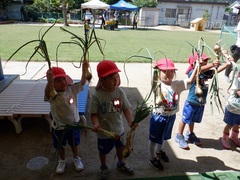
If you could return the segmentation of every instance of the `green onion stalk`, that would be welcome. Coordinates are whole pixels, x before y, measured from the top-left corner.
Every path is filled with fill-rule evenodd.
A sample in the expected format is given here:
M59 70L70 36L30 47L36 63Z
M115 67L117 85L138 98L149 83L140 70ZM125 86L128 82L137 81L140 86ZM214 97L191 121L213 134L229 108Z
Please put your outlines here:
M70 34L71 36L72 34L71 40L67 42L62 42L57 46L56 57L58 57L58 51L60 46L66 44L76 45L80 47L81 53L80 64L80 68L83 61L88 61L89 63L89 51L90 47L94 44L97 44L98 48L100 52L104 59L104 54L105 40L98 38L95 32L95 29L90 27L91 26L87 23L89 22L85 22L84 27L84 37L79 36L69 31L62 27L60 27L61 30ZM91 81L92 77L92 73L91 75L89 68L85 75L86 79L89 81Z
M73 128L81 130L87 130L94 131L94 128L90 126L86 125L82 125L78 122L79 123L74 122L76 123L67 124L63 124L65 125L58 127L61 129L63 128L67 130L70 128ZM101 133L102 133L110 138L115 139L119 139L120 137L119 135L114 132L111 132L101 128L97 131Z
M213 111L213 101L215 102L216 106L220 112L221 109L223 111L222 103L220 98L220 94L222 95L220 92L220 90L218 80L218 73L217 68L215 68L215 72L213 78L212 77L212 82L210 86L209 93L211 94L210 99L210 104L212 113ZM202 54L205 47L213 54L219 59L221 56L221 48L218 41L215 45L214 48L215 49L210 48L205 42L202 37L201 37L199 41L198 42L198 50L196 47L195 50L199 56L197 57L202 57ZM198 82L198 78L201 72L199 71L196 76L196 82ZM201 66L201 62L200 60L199 63ZM197 94L196 91L195 93ZM199 59L201 60L201 58Z
M209 92L211 94L210 99L210 103L212 114L213 112L213 102L211 101L214 101L217 108L220 113L220 109L224 114L224 109L221 101L220 94L226 99L220 92L219 84L218 79L218 73L217 68L215 68L215 72L213 77ZM229 54L227 50L226 50L220 45L220 41L216 42L213 49L215 53L214 53L217 58L220 59L226 58L228 61L231 57L232 58ZM232 63L234 63L233 61Z
M39 39L33 40L30 41L26 43L21 46L11 55L7 61L8 62L14 55L18 53L21 49L30 44L35 43L37 42L38 44L34 49L34 50L33 54L32 54L27 62L26 66L25 67L26 73L27 71L27 67L29 63L36 54L38 54L45 59L46 62L47 60L49 71L51 71L51 63L48 52L46 43L44 39L44 37L55 24L55 23L49 27L43 34L42 36L40 35L41 31L40 29L39 34ZM50 96L54 98L57 94L57 93L54 88L53 81L51 84L51 89Z
M158 71L156 68L153 72L152 80L152 84L150 92L145 98L142 102L137 102L137 105L134 111L133 112L134 119L129 131L127 133L126 138L126 142L125 146L123 150L123 156L125 159L130 156L130 155L133 150L133 142L135 134L136 129L138 126L138 124L148 117L151 113L153 109L153 107L152 105L148 105L147 103L152 94L155 87L154 86L154 76L158 75ZM128 61L133 58L141 58L145 59L150 60L151 65L152 63L154 58L150 53L148 49L146 49L148 56L143 55L139 55L139 53L144 49L140 49L138 52L138 54L131 56L125 61L124 66L124 71L127 78L127 82L129 82L127 75L125 66ZM157 51L155 54L159 52L163 53L161 51ZM161 92L161 87L160 90Z

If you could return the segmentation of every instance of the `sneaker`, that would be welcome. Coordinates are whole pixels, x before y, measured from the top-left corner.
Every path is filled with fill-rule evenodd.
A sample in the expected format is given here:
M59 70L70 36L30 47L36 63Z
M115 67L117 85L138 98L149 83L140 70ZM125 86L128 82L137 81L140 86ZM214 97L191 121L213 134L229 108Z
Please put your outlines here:
M156 158L155 157L152 161L150 158L149 163L149 164L153 166L156 170L160 171L164 170L164 166L162 165L161 161Z
M59 174L63 174L65 171L66 162L68 161L64 160L59 160L58 165L56 169L56 173Z
M108 178L109 172L108 171L108 167L106 165L102 165L100 168L99 177L100 180L107 180Z
M165 162L169 162L169 159L165 152L166 151L161 150L160 153L156 153L157 158L160 159L161 159Z
M183 149L189 149L188 143L186 142L183 135L181 134L177 134L175 137L175 142L178 143L179 147Z
M190 133L191 132L187 132L185 135L185 139L186 141L196 145L198 146L202 145L202 143L200 139L196 136L194 132Z
M118 162L117 165L118 170L124 173L129 175L133 175L134 173L134 172L131 168L131 167L125 165L127 164L120 162Z
M82 165L81 159L82 158L78 157L77 158L73 160L73 161L75 168L76 171L82 171L84 168L83 163Z
M227 139L221 138L221 140L222 146L226 149L231 149L231 146L229 142L229 139Z

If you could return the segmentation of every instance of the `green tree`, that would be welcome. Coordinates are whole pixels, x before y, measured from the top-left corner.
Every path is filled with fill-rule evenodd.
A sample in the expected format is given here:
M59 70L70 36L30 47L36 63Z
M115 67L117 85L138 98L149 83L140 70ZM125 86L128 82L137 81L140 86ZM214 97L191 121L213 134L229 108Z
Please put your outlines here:
M210 19L210 15L211 15L208 10L205 10L204 14L203 15L203 19L207 21L208 20Z
M5 9L5 8L13 3L13 0L1 0L0 3L0 9Z
M154 8L158 6L156 5L158 5L156 0L135 0L133 4L139 7L140 8L145 7L149 7Z

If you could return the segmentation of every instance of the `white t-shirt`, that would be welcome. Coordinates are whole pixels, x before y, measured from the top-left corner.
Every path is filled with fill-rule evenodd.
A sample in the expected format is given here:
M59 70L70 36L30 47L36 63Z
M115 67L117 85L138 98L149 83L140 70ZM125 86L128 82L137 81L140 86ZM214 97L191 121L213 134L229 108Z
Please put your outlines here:
M181 92L188 89L190 87L188 86L187 85L187 79L183 80L178 80L172 81L171 85L167 85L163 83L161 83L161 90L163 95L165 99L165 101L164 105L161 105L155 104L156 109L155 107L153 110L153 112L159 113L165 116L169 116L175 114L179 111L179 106L180 96ZM158 96L157 89L156 90L155 95ZM156 103L158 103L157 101Z
M91 20L92 19L92 15L90 11L86 11L85 16L85 20Z
M240 46L240 20L239 22L236 29L237 33L237 39L236 44L239 48Z
M71 124L75 122L78 122L80 118L79 119L78 104L78 93L84 89L84 87L80 84L82 83L77 83L73 85L68 87L66 91L62 92L58 92L56 97L54 99L52 98L49 99L51 112L53 118L52 125L53 128L59 130L64 129L66 124Z
M240 97L238 97L237 92L239 88L240 90L240 78L238 78L238 82L237 83L239 84L235 85L236 87L237 85L238 89L231 89L230 92L230 96L228 98L227 104L226 106L227 110L231 112L232 113L240 115Z

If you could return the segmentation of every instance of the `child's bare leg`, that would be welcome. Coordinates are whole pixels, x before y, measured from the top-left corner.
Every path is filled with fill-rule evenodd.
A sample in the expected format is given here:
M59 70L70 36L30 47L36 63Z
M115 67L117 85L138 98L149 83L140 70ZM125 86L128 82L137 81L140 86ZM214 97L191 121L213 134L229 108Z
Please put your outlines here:
M229 134L232 127L230 125L226 125L224 128L223 133L223 135L221 139L222 146L226 149L231 149L231 146L229 140Z
M182 121L179 122L178 130L178 134L181 134L182 135L186 124Z
M236 124L232 127L232 130L236 132L239 131L239 126L240 125Z
M120 147L116 147L116 151L118 159L120 162L124 162L123 153L123 147L119 148Z
M190 125L189 123L189 131L191 134L194 130L194 123L193 121Z
M74 159L78 158L78 150L77 146L71 146L71 147L73 154Z
M232 127L233 126L227 125L224 127L223 133L228 134L229 136L230 131Z
M102 166L106 166L106 154L104 154L100 152L99 151L99 155L100 161Z
M59 155L61 160L65 160L65 149L66 148L62 147L58 150Z

